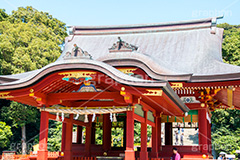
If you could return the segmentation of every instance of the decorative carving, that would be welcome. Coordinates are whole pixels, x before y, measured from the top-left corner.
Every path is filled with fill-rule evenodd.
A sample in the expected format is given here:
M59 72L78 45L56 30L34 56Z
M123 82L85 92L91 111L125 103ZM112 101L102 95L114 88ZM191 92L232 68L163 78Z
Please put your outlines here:
M86 51L84 51L79 47L75 44L72 46L74 46L71 52L66 52L66 53L63 57L64 59L69 58L84 57L86 57L92 59L92 56Z
M72 72L63 72L58 74L60 75L64 75L63 79L64 78L79 78L83 77L88 78L86 77L91 77L91 76L96 74L96 72L88 72L78 71L74 71Z
M149 96L162 96L162 90L158 90L146 89L147 93L145 93L142 95Z
M65 72L59 73L59 75L63 75L64 77L61 79L72 83L79 85L77 84L79 84L85 81L91 80L93 75L96 75L96 72L87 72L77 71L75 72Z
M13 98L15 96L10 95L9 96L10 92L3 92L1 93L0 94L0 99L2 99Z
M129 75L133 75L135 70L137 70L137 68L122 68L124 69L121 68L119 69L118 70L124 73Z
M180 98L184 103L200 103L200 101L196 100L196 97L192 96L188 97L185 96Z
M183 84L181 83L171 83L171 87L174 88L182 88L183 86Z
M78 90L75 92L97 92L97 91L94 85L92 84L90 83L92 82L84 82L84 84L82 84Z
M110 54L112 52L130 52L135 51L139 48L138 47L128 43L124 41L121 41L123 40L119 37L118 36L118 40L115 44L114 42L113 46L110 48L109 49Z

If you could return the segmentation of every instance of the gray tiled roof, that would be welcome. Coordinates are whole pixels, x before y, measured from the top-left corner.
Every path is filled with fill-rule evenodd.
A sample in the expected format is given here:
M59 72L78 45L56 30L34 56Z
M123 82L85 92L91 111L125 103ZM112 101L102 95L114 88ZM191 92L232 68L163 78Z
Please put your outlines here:
M168 74L182 74L205 75L212 75L221 74L236 73L240 72L240 67L235 66L226 64L222 61L222 54L221 50L222 44L222 39L223 29L219 28L216 28L216 33L211 35L211 28L203 28L199 29L190 30L161 32L145 33L114 34L106 35L74 35L74 37L69 37L69 39L73 39L70 42L66 43L65 48L63 54L68 51L71 51L72 47L75 43L79 46L84 50L88 51L93 57L93 59L101 59L101 57L104 57L109 54L115 54L116 58L118 55L115 53L109 53L108 49L117 41L117 37L119 36L125 41L129 43L139 47L137 51L139 54L143 54L148 55L149 59L150 60L146 59L146 61L153 60L158 63L160 75L162 69L166 69L170 70ZM61 57L58 59L61 60Z
M80 27L79 26L73 27L73 33L66 38L65 47L62 54L57 61L39 70L14 75L0 76L0 84L22 82L36 75L47 67L65 63L68 63L62 58L66 53L72 50L74 44L76 44L84 50L91 54L94 60L99 61L104 61L108 59L119 59L119 60L128 58L137 59L143 62L157 74L174 75L181 75L206 76L222 75L240 73L240 67L227 64L222 61L222 54L221 50L223 29L219 28L216 28L216 18L208 18L199 20L164 23L153 24L135 25L109 26L87 27L86 26ZM109 53L109 49L117 40L118 35L123 40L138 47L138 50L133 53L129 52L117 53ZM68 62L73 62L70 59ZM80 60L78 63L85 60Z

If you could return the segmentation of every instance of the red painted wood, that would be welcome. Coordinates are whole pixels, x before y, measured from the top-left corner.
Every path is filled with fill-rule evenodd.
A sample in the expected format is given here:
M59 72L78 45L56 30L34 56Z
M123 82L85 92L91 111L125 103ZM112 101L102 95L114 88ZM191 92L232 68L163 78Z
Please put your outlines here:
M64 101L65 100L89 100L106 99L113 99L113 100L118 98L118 97L123 99L119 92L101 92L99 95L99 92L75 92L71 93L49 93L47 97L47 100L49 105L58 104L60 100Z
M133 116L134 119L140 122L144 122L145 119L142 117L134 113Z
M156 120L157 135L158 139L157 138L158 142L157 144L159 144L157 146L158 152L162 150L162 146L161 133L162 132L161 127L162 129L161 124L161 117L157 117Z
M147 144L147 122L146 124L147 118L147 111L144 111L144 115L145 121L143 122L141 122L141 147L140 156L140 160L144 160L148 159Z
M168 114L172 115L176 116L175 115L177 115L182 115L183 117L184 113L171 99L167 96L169 95L167 95L163 92L162 96L169 105L170 106L171 106L171 109L179 114L176 114L174 115L173 113L174 112L169 112L166 114L170 115ZM170 108L170 107L166 107L167 109Z
M207 137L208 143L208 153L212 154L212 149L211 136L211 123L207 122L208 126L208 139Z
M155 117L155 127L152 127L152 146L151 157L157 158L158 156L159 147L161 144L161 118L159 117ZM160 134L158 133L160 130Z
M151 126L154 127L155 127L155 123L149 120L147 120L146 123Z
M143 107L144 105L144 109L152 111L154 113L156 113L156 110L146 103L141 100L140 99L140 103Z
M134 144L134 109L131 111L127 111L126 122L126 145L125 156L125 160L133 160L135 159Z
M201 104L202 103L186 103L186 106L191 110L193 110L202 109Z
M112 125L110 119L110 114L104 114L103 117L103 148L104 152L109 151L111 148L111 130L112 126L111 128Z
M65 144L66 130L66 123L63 122L62 125L62 135L61 148L62 153L65 149Z
M124 96L123 94L125 102L128 104L132 104L133 102L133 98L132 94L128 93L127 91Z
M39 149L38 153L37 160L46 160L48 156L47 144L48 138L48 134L49 118L49 113L45 111L42 111L41 114L40 126L39 141Z
M92 124L91 118L92 119L91 117L93 116L88 116L89 123L88 121L89 126L86 127L86 131L85 146L85 156L91 156L91 139L92 135L91 137L92 128L91 130Z
M208 153L208 136L207 131L208 133L207 129L208 130L207 124L208 122L206 118L206 109L200 109L202 110L198 110L199 121L198 126L199 124L199 142L200 148L202 153L204 154Z
M212 153L212 149L211 136L211 123L208 122L207 125L208 123L208 151L211 155Z
M72 160L72 135L73 127L73 123L66 123L65 142L64 156L64 160ZM71 113L69 116L70 121L71 120L73 120L73 116Z
M65 106L78 107L86 107L84 106L90 107L94 107L99 106L99 102L97 101L87 101L81 102L69 101L65 101L61 104ZM112 101L102 101L101 104L101 106L118 106L129 105L126 103L119 103Z

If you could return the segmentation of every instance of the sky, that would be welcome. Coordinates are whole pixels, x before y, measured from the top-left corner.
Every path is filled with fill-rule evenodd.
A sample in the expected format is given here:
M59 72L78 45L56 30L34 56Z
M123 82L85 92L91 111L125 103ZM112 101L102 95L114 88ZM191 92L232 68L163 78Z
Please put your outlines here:
M218 20L218 23L240 24L240 0L167 0L98 0L0 0L0 8L5 9L8 14L20 7L32 6L37 10L50 13L54 17L64 22L68 25L74 25L87 26L108 25L131 24L154 23L176 21L199 19L224 15L223 19Z

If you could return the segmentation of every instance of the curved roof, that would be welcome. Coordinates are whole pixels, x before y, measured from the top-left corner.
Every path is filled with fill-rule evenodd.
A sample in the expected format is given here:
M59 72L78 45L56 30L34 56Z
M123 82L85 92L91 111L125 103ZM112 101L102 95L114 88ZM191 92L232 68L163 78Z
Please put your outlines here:
M77 44L81 49L90 53L93 59L107 63L113 66L124 65L135 65L141 68L155 79L162 80L176 81L180 80L196 82L232 80L239 79L240 71L240 67L227 64L222 61L222 54L221 50L222 46L222 42L223 28L216 28L216 22L219 17L211 18L195 20L164 23L148 24L109 26L72 26L71 34L66 38L65 47L62 54L57 61L50 65L65 63L64 57L67 52L71 52L74 44ZM117 52L109 53L109 48L116 42L119 36L122 40L139 48L133 52ZM43 69L33 71L15 75L5 76L0 76L0 83L5 83L12 82L36 74Z
M189 108L185 105L173 90L167 81L154 81L141 79L133 77L123 73L115 68L105 63L85 58L71 58L55 62L46 66L41 69L34 71L28 73L28 72L24 73L25 77L23 78L21 74L16 75L11 77L17 78L18 77L19 79L14 81L1 84L0 85L0 91L17 90L17 89L26 88L32 86L46 76L58 71L69 70L81 70L79 69L88 70L95 70L103 73L110 77L117 82L124 85L135 87L141 87L162 89L175 104L184 112L188 112Z
M38 77L35 81L31 82L33 83L37 81L37 79L39 79L48 74L51 72L55 72L59 70L74 69L96 69L100 71L104 72L108 71L109 72L108 76L120 83L125 83L129 85L138 86L143 86L144 84L147 86L161 86L161 84L165 84L168 82L166 81L153 81L136 78L131 76L127 75L113 67L107 64L102 62L89 59L75 58L74 59L70 59L56 62L50 64L38 70L22 73L24 74L19 74L8 76L10 77L16 80L14 81L1 84L0 85L0 90L14 88L14 85L19 85L19 87L26 87L23 85L27 85L24 83L32 80L36 77ZM43 75L39 76L39 75L43 73L45 73ZM4 77L8 77L6 76L1 76L0 78ZM51 68L55 68L56 69L52 70L51 69ZM63 65L67 65L64 68ZM91 67L87 66L90 65ZM92 67L95 66L95 68ZM68 66L71 65L70 67Z
M222 59L222 42L223 28L216 28L216 18L208 18L199 20L152 24L135 25L105 26L90 27L84 26L77 26L73 27L72 35L66 38L65 48L63 52L63 55L72 49L74 43L91 54L93 59L102 60L106 62L115 58L117 60L123 60L123 54L126 54L125 59L128 57L138 59L145 56L141 63L145 63L150 68L155 68L154 71L157 74L170 76L173 75L191 75L196 76L201 79L205 76L211 76L231 74L240 73L240 67L224 63ZM122 40L139 48L135 53L140 55L133 57L131 53L109 53L109 48L117 41L117 37L121 37ZM62 60L62 56L58 59L58 60ZM154 64L149 64L150 60ZM171 78L167 80L173 80ZM114 54L110 56L109 54Z

